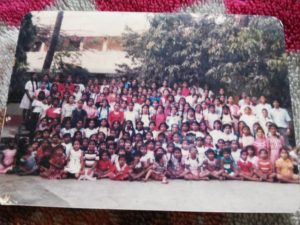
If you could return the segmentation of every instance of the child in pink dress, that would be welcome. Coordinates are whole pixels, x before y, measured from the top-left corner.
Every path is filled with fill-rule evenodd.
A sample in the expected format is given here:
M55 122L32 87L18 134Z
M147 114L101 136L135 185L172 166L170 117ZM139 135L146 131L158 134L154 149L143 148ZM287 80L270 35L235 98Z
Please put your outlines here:
M269 150L269 143L264 133L264 132L263 128L259 127L256 131L255 142L254 140L253 146L254 146L256 150L256 154L258 154L261 149L265 149Z
M3 160L0 160L0 174L3 174L8 172L8 171L12 170L14 165L16 153L17 151L14 144L12 143L11 142L8 146L8 148L2 151L3 155Z
M270 156L271 162L272 162L274 166L276 161L279 157L279 153L280 149L284 146L284 138L276 132L278 131L277 127L275 124L271 124L269 127L269 131L270 135L268 139L268 141L270 149Z

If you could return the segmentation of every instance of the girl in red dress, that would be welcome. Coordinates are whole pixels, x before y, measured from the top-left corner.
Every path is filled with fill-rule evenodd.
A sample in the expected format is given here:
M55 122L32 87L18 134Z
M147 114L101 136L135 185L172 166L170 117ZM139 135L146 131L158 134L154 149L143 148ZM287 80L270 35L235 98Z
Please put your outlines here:
M112 167L110 171L107 175L110 179L114 180L118 180L120 181L128 179L129 173L129 167L126 163L126 157L123 155L119 155L118 159L118 163L117 163Z
M99 179L103 178L107 178L110 171L112 169L113 165L109 157L109 155L107 151L103 151L101 154L100 159L97 163L95 170L95 176Z
M53 154L50 159L49 164L50 162L50 168L42 173L40 173L41 176L48 179L60 179L63 177L64 171L64 167L66 163L66 157L65 159L64 149L62 145L60 145L56 147Z

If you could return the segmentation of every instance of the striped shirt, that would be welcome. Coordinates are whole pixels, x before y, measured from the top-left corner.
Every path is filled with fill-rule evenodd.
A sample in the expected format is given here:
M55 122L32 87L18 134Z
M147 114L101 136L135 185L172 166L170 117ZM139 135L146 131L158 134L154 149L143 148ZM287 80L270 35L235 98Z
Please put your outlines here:
M94 151L88 151L84 153L85 168L92 168L99 159L99 158L98 154Z
M259 159L258 162L258 169L263 173L267 174L272 173L272 165L271 161L267 159L268 160Z

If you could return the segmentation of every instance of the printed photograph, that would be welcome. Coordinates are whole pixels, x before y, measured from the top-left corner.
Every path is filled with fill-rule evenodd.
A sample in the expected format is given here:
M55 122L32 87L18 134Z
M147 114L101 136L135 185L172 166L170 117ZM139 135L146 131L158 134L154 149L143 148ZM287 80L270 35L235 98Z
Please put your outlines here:
M11 81L0 146L0 204L82 208L214 212L294 212L300 208L299 140L295 140L283 28L281 21L271 17L238 15L164 14L137 13L77 12L33 12L26 15L22 22Z

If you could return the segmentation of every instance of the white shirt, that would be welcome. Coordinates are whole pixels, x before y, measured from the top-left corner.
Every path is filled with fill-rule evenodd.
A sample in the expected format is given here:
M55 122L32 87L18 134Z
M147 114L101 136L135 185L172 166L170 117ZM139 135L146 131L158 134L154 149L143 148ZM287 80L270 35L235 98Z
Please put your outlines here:
M43 103L43 102L36 99L32 102L32 106L34 107L33 112L35 113L39 113L41 118L42 118L43 114L44 116L46 111L49 107L49 105Z
M67 143L69 144L63 143L62 144L62 145L65 149L65 154L67 158L69 156L72 149L72 143Z
M255 112L258 117L261 117L262 115L262 110L265 109L266 109L269 113L272 108L270 104L266 103L264 104L260 103L256 105L255 108Z
M230 141L237 140L237 136L233 133L228 134L224 133L223 132L223 137L224 141Z
M277 109L273 108L270 111L270 116L271 118L274 122L279 128L288 128L289 123L291 120L291 119L286 109L280 108Z
M224 139L224 133L220 130L213 130L209 132L210 136L213 138L213 145L215 146L217 143L219 139Z
M166 122L169 127L169 131L170 130L172 125L175 124L179 125L179 123L181 119L179 116L175 115L176 116L169 116L166 118Z
M128 110L124 112L124 115L125 121L129 120L133 122L134 126L135 124L135 122L138 118L138 113L135 111L128 111Z
M62 116L65 117L72 117L72 113L73 111L76 107L76 106L75 104L71 104L67 103L63 105L62 110Z
M244 114L240 117L240 121L244 121L246 125L250 128L252 135L253 133L253 125L258 122L258 118L257 120L256 116L252 115L248 115Z
M86 138L90 138L93 134L97 134L98 133L98 129L96 128L93 129L87 128L85 129L84 130L85 136Z
M206 116L206 120L208 121L210 128L214 128L213 127L215 121L220 119L220 116L218 114L214 113L208 113Z

